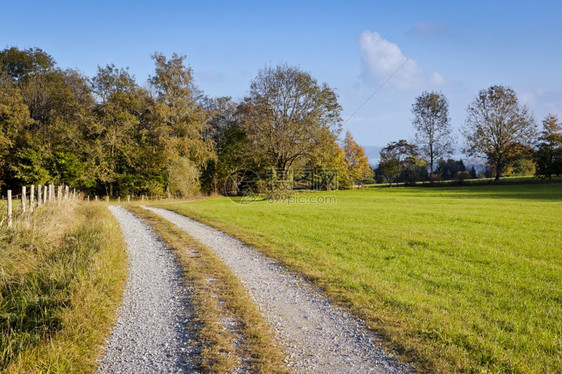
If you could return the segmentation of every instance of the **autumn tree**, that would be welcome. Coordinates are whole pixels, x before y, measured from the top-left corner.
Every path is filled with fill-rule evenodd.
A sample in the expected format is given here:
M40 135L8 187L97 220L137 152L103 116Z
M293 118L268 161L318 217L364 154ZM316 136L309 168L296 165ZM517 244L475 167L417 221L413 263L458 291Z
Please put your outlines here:
M184 64L185 56L174 54L169 59L160 53L156 53L152 55L155 64L155 74L149 80L151 86L154 91L156 103L153 109L154 119L159 122L168 137L167 142L170 159L183 157L194 163L197 167L201 167L209 160L215 157L211 140L207 136L208 122L209 117L206 111L197 103L196 90L192 75L192 70Z
M433 183L434 166L437 160L451 154L453 141L452 135L452 130L448 113L448 103L447 99L443 93L431 92L425 92L416 98L411 110L414 117L412 124L415 130L415 139L421 156L427 158L430 174L430 179Z
M341 130L341 109L334 91L325 84L320 84L308 73L287 65L263 68L251 83L250 92L238 109L239 118L253 153L270 165L278 169L282 178L293 165L303 162L321 147L323 139L329 139L324 132L338 135Z
M339 144L337 135L327 128L325 128L318 133L317 147L308 155L304 164L306 175L302 176L316 189L328 190L335 189L347 189L352 188L352 179L349 174L346 162L344 149Z
M562 175L562 122L559 122L558 117L550 113L542 122L543 130L541 131L534 159L536 167L536 175L542 176L552 180L552 175Z
M347 130L346 135L343 143L343 147L347 172L353 183L366 180L372 177L372 171L369 165L368 158L366 157L364 149L355 141L351 133Z
M154 103L148 120L152 122L150 126L157 143L165 149L164 167L168 168L167 174L172 173L181 165L185 165L189 170L184 171L189 174L193 168L198 170L205 167L210 160L216 159L212 140L208 135L210 116L197 101L199 92L194 83L191 69L184 64L185 56L173 54L170 59L159 53L154 53L152 57L155 63L155 74L149 78L149 82L154 93ZM182 188L177 191L193 191L193 188Z
M467 110L468 115L463 130L466 141L466 152L470 155L484 154L494 167L496 181L500 179L503 170L508 165L527 147L531 144L536 134L536 126L533 118L526 106L520 104L514 90L503 86L493 86L485 90L481 90Z

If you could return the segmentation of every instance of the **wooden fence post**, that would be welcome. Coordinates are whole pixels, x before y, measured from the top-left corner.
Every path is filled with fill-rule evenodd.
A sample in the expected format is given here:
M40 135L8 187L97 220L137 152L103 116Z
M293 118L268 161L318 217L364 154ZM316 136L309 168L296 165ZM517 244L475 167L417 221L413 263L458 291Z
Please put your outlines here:
M22 212L26 213L26 186L22 186L21 202L21 206Z
M37 190L37 196L38 208L42 203L42 185L39 184Z
M120 203L120 197L119 195L117 202L118 206Z
M13 191L9 190L7 192L7 207L8 223L8 227L11 227L12 225L12 192Z
M109 203L109 195L106 195L106 202Z
M130 203L131 197L132 196L128 195L127 200L128 203Z
M66 201L69 197L69 186L67 185L65 187L64 198Z
M33 212L34 208L34 196L35 192L34 190L35 186L33 183L30 188L30 212Z

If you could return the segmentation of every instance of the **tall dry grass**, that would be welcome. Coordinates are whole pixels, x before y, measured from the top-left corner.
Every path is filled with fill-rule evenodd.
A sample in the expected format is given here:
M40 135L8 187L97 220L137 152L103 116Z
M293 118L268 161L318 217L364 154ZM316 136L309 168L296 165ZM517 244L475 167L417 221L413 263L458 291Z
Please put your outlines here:
M52 203L15 220L12 229L4 225L0 230L0 370L8 373L23 372L50 373L91 372L96 366L95 360L102 348L104 337L110 330L115 310L119 302L126 275L126 255L118 225L108 210L101 204L89 204L66 200L64 203Z

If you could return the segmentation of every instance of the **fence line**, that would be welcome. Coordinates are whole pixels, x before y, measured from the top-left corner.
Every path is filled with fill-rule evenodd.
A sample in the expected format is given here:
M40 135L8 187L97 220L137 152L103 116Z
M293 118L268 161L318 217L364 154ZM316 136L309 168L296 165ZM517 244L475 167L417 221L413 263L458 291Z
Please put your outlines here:
M7 213L6 221L2 218L3 214L0 214L0 227L5 221L10 228L13 225L14 219L21 216L26 217L41 207L54 202L59 204L65 201L75 200L92 201L102 201L106 203L113 201L118 204L121 204L121 196L117 196L114 200L110 200L109 195L102 196L85 194L67 185L60 185L56 186L52 183L43 185L40 184L21 187L21 194L13 194L13 190L7 190L7 206L4 211ZM123 197L128 204L135 200L142 202L160 199L156 196L141 194L137 195L133 194L129 194ZM14 207L13 199L20 199L21 204Z

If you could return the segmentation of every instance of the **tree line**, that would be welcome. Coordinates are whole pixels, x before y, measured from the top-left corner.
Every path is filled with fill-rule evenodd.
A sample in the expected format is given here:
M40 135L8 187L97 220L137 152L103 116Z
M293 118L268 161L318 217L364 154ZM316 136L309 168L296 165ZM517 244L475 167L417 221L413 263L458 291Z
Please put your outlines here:
M318 83L310 74L295 67L284 65L263 68L251 83L249 93L240 103L228 97L209 98L195 84L191 68L185 64L185 56L153 53L154 72L141 87L127 69L112 64L98 68L96 76L87 77L75 70L59 68L53 57L37 47L23 50L13 47L0 51L0 180L4 189L30 184L65 184L91 193L118 196L134 194L188 196L198 192L218 193L233 169L249 168L264 176L273 169L282 179L293 169L336 169L342 187L351 186L355 181L369 178L371 173L365 153L349 133L340 141L342 127L341 110L336 93L328 85Z
M508 87L496 85L481 91L467 108L467 117L462 130L465 141L464 152L471 156L485 156L487 162L484 177L494 177L497 182L508 168L526 174L533 172L538 176L545 177L551 180L553 175L562 175L562 124L555 115L550 114L542 121L542 130L538 129L535 120L526 106L520 104L515 91ZM412 124L415 131L415 140L410 143L404 139L390 143L380 151L380 164L375 170L375 176L380 182L384 176L388 183L397 182L414 183L419 180L452 179L461 180L478 176L473 165L468 171L462 161L444 160L453 153L454 137L448 110L448 100L442 92L425 92L416 98L411 110L414 117Z
M237 169L251 169L263 179L318 178L319 174L309 170L328 170L337 177L340 189L373 179L365 152L348 131L342 138L341 108L335 90L296 67L284 64L262 68L250 84L248 94L238 102L229 97L208 98L195 84L192 70L185 62L185 56L153 53L154 71L142 86L128 70L111 65L101 66L93 77L87 77L75 70L60 68L52 56L38 48L22 49L11 47L0 51L0 178L3 190L29 184L64 184L93 194L110 196L145 195L189 196L198 193L221 193L229 176ZM496 86L481 92L470 108L465 130L469 153L485 155L499 177L504 169L526 152L533 155L538 173L548 176L560 174L560 124L556 117L550 115L538 139L533 119L511 89ZM452 153L452 139L447 99L442 93L426 93L419 96L413 107L416 142L411 144L404 140L389 144L382 152L378 172L393 182L400 176L408 180L433 179L437 171L456 167L441 159Z

